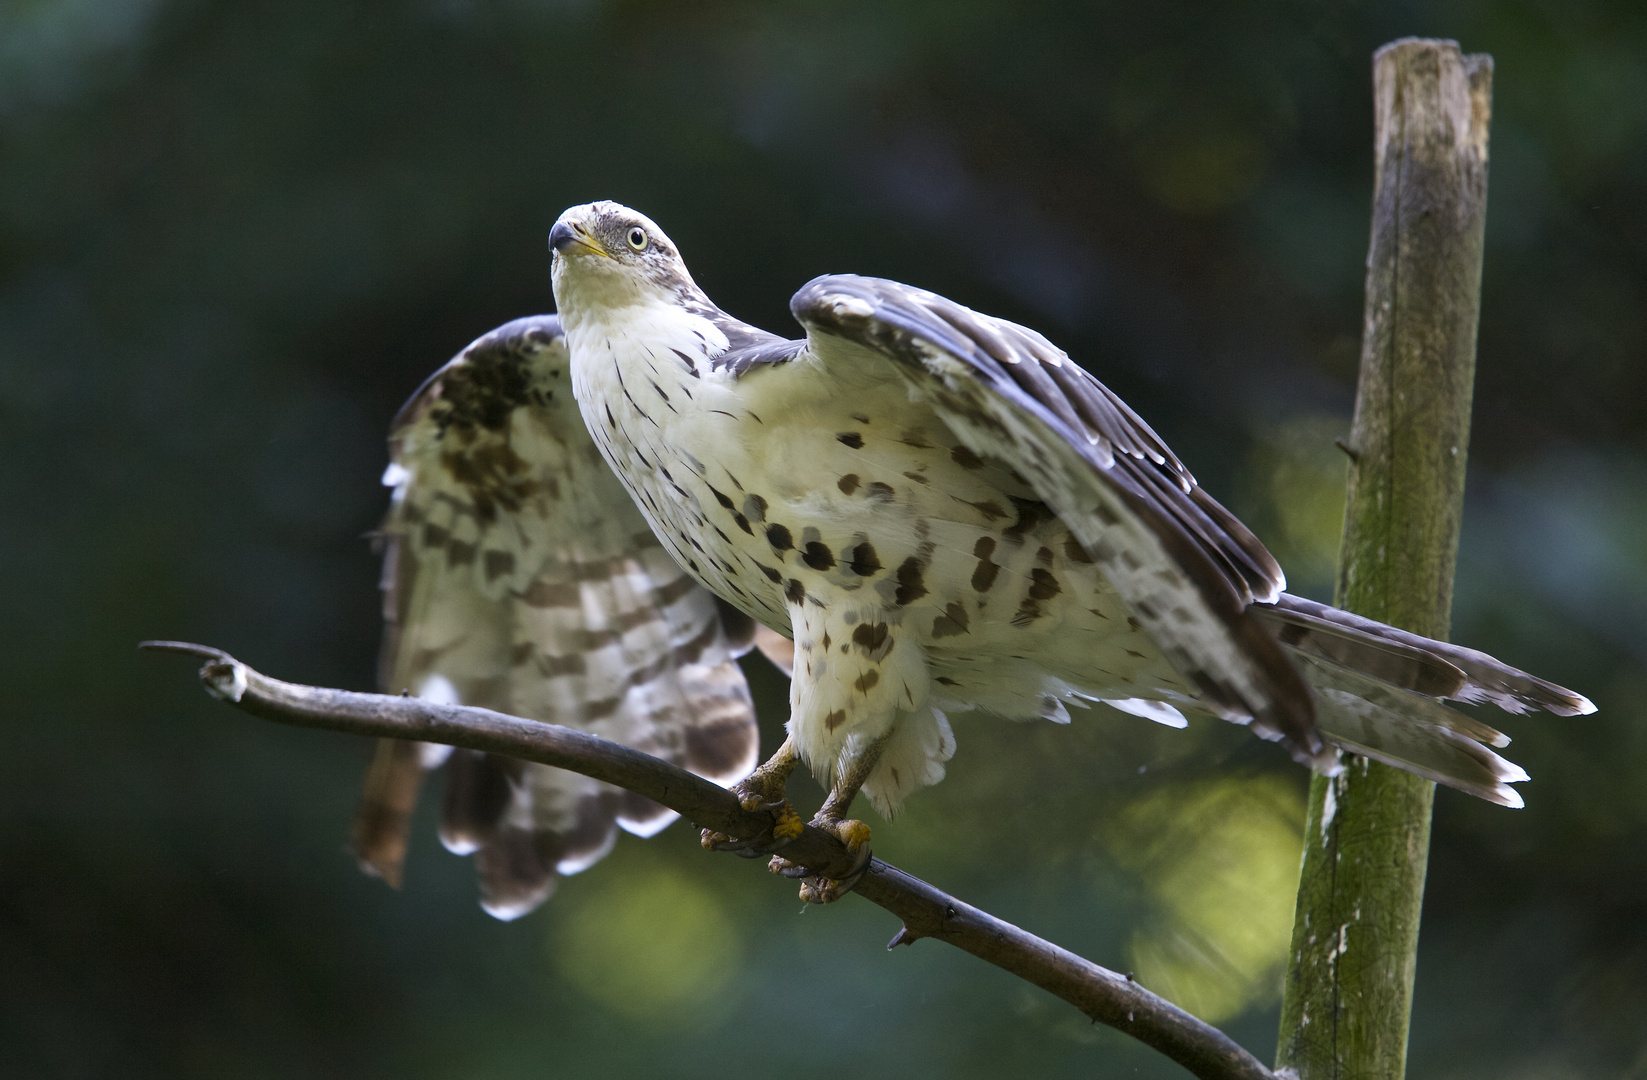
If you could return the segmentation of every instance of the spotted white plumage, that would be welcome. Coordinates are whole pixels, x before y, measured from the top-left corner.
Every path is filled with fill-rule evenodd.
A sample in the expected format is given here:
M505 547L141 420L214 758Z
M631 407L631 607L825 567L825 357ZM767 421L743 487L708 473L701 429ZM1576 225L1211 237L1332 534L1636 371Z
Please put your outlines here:
M789 342L728 317L696 287L669 238L648 218L614 203L569 209L551 232L555 294L571 352L575 395L597 446L671 554L704 586L795 641L789 732L800 757L831 785L838 810L858 785L887 814L911 791L940 779L955 746L946 715L975 708L1006 717L1068 720L1067 707L1099 699L1151 719L1181 725L1183 710L1213 713L1281 742L1301 761L1331 772L1341 745L1510 806L1521 801L1507 785L1526 775L1486 747L1503 736L1438 704L1441 696L1577 714L1594 708L1583 698L1482 657L1470 670L1461 651L1287 596L1279 567L1250 532L1210 497L1148 426L1110 392L1037 333L899 283L844 275L814 279L791 302L807 338Z
M594 449L571 398L567 351L554 316L513 321L476 341L430 379L396 419L386 480L394 493L383 530L386 635L380 676L383 689L487 708L589 731L677 763L727 786L749 773L758 751L751 701L733 654L748 647L751 623L717 602L670 558ZM585 869L609 851L619 827L645 837L676 817L662 806L574 773L460 749L383 741L369 778L354 841L365 866L398 883L412 806L423 770L446 762L448 782L440 837L449 849L476 855L485 909L506 919L528 912L551 893L559 876Z

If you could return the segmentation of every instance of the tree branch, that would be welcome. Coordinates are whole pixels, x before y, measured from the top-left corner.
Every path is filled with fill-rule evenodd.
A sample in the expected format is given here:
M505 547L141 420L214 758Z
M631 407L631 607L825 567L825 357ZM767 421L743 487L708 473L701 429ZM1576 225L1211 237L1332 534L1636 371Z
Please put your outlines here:
M1335 605L1429 637L1446 640L1464 492L1479 310L1486 206L1492 58L1465 55L1456 42L1407 38L1383 46L1374 56L1375 192L1365 294L1363 345L1351 441L1353 454ZM1350 761L1336 779L1314 776L1278 1046L1278 1063L1306 1079L1404 1076L1435 784L1365 758Z
M728 790L650 755L587 733L477 708L442 705L418 699L319 688L270 679L217 648L181 642L148 641L140 648L181 653L205 659L199 675L208 692L261 719L352 734L433 742L496 753L573 771L631 790L671 808L698 825L738 837L770 840L771 814L747 811ZM1062 998L1093 1019L1139 1039L1205 1080L1276 1080L1271 1072L1229 1037L1130 980L968 904L876 858L854 891L900 918L904 924L887 948L926 938L947 942ZM817 873L840 877L850 871L853 861L839 840L811 826L783 849L784 857Z

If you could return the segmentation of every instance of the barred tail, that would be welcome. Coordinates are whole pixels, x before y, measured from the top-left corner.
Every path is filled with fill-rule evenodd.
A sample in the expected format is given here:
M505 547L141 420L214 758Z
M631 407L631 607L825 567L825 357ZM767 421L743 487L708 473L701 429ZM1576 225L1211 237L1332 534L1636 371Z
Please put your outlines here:
M1523 799L1508 785L1529 779L1525 771L1489 748L1508 746L1509 738L1490 726L1442 704L1441 700L1492 704L1512 714L1544 709L1558 715L1585 715L1596 710L1585 697L1504 664L1485 653L1426 638L1285 593L1272 605L1254 605L1250 610L1280 638L1314 692L1321 735L1338 746L1501 805L1520 808Z
M363 871L382 878L393 887L400 888L412 817L425 771L423 744L384 737L378 740L373 760L365 780L361 801L352 827L351 844Z

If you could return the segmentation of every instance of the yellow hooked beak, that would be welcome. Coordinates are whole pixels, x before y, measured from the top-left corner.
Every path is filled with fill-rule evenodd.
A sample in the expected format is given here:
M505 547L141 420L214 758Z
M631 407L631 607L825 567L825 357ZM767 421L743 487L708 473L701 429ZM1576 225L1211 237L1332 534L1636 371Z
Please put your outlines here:
M552 251L563 256L578 252L586 252L610 259L612 255L580 224L576 225L557 220L548 237L549 246Z

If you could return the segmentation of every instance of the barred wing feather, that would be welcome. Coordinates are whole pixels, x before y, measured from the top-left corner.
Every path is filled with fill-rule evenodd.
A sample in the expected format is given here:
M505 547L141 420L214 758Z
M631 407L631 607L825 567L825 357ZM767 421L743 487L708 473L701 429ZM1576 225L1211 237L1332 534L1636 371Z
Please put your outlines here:
M723 625L721 607L667 555L590 440L571 396L568 357L558 322L552 315L512 321L477 340L428 380L395 421L386 481L394 491L383 530L385 633L380 675L382 688L579 728L649 752L727 786L752 770L758 749L752 704L734 654L748 647L747 627ZM618 827L649 836L676 816L655 803L573 773L475 752L384 740L372 766L353 833L362 866L398 884L419 780L425 769L447 762L448 780L440 837L450 850L475 854L485 908L503 919L526 913L551 895L559 876L585 869L611 849Z

